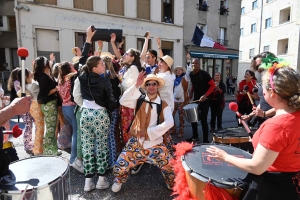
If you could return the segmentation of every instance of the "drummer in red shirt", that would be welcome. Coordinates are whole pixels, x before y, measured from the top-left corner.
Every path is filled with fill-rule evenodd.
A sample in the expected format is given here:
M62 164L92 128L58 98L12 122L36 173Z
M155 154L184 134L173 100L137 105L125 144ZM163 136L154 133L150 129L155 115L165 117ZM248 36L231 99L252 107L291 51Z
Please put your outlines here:
M255 133L252 142L255 150L251 159L238 158L228 154L224 151L212 146L206 150L213 155L210 156L226 162L227 162L245 171L249 172L250 182L250 187L244 199L299 199L300 195L300 132L299 128L300 120L300 77L299 73L289 67L278 67L281 65L275 63L263 77L263 94L266 100L276 111L276 116L265 121Z

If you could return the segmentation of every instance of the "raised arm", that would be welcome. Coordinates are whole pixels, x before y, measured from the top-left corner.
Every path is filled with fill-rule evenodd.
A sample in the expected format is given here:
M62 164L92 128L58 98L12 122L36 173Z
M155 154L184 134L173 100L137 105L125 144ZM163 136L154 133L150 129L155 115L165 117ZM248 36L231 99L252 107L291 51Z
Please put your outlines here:
M145 59L146 53L148 49L148 45L150 34L150 33L148 30L145 35L145 39L143 47L141 54L141 60L144 61Z
M164 56L164 55L161 48L161 39L157 37L155 38L157 43L158 49L158 57L161 58Z
M117 34L113 33L109 36L111 36L111 45L113 49L114 53L118 60L122 57L121 56L120 52L119 52L117 47L115 43L116 39L116 35Z

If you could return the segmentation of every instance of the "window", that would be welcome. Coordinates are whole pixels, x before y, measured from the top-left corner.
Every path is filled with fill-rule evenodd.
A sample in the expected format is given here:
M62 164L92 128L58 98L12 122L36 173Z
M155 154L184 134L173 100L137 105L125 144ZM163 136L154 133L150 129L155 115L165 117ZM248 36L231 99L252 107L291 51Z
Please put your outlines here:
M282 10L280 10L279 24L285 23L290 21L290 7Z
M266 0L266 3L268 3L274 0Z
M207 11L208 11L208 7L209 7L207 3L207 0L199 0L199 3L197 4L198 8L198 10Z
M258 7L257 4L257 0L256 0L252 2L252 10L253 10Z
M150 0L138 0L137 3L137 18L143 19L150 20Z
M242 55L243 51L239 51L239 60L242 60L242 57L243 53Z
M256 23L252 24L251 25L251 33L257 32L256 31Z
M74 6L74 8L76 8L80 9L93 11L93 0L84 0L86 1L78 0L73 0Z
M241 15L245 14L245 7L242 7L241 10Z
M57 5L57 0L35 0L36 3L44 4Z
M3 27L3 18L4 17L0 16L0 27Z
M279 55L283 55L288 53L288 46L289 40L287 37L286 39L278 40L277 54Z
M249 59L252 59L254 56L254 50L256 49L252 48L251 48L249 52Z
M220 28L219 31L219 39L217 40L219 44L220 43L222 45L227 45L228 40L227 42L226 37L226 28Z
M240 31L240 36L244 36L244 28L241 28Z
M107 3L107 12L110 14L120 15L124 16L124 0L108 0Z
M84 44L86 40L86 33L76 32L75 33L75 46L80 48L82 49ZM92 42L92 48L90 49L90 53L94 54L93 53L95 49L95 44L96 43Z
M168 55L172 57L173 57L173 42L167 41L161 41L161 48L163 52L164 55Z
M15 16L10 16L8 17L9 25L9 30L12 31L16 31L16 20Z
M145 39L143 38L137 38L137 51L138 49L141 53L144 43ZM152 49L152 44L151 46L152 43L150 38L148 41L148 49Z
M265 52L269 51L269 45L263 47L263 51Z
M174 9L174 0L162 0L162 22L171 23L173 23L174 15L173 11Z
M267 18L265 21L265 28L268 28L272 26L272 23L271 18Z

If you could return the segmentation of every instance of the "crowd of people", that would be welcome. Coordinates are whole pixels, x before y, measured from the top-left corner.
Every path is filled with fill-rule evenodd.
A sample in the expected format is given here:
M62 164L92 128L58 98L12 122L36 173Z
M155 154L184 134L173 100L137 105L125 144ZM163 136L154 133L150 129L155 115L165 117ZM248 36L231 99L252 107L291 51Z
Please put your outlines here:
M191 101L198 102L203 135L202 143L210 143L208 133L223 129L222 118L225 103L224 94L234 91L239 107L239 112L243 114L242 119L250 121L255 116L260 127L253 138L255 153L252 159L248 160L234 157L215 147L207 148L213 157L230 163L246 171L257 175L264 174L263 178L272 191L279 189L268 181L274 178L272 173L263 172L288 172L287 177L294 177L300 169L297 153L300 149L298 142L300 135L297 129L299 110L299 93L300 75L290 67L283 67L280 60L268 51L254 57L251 69L245 72L244 80L239 83L235 93L236 79L229 77L224 84L221 72L216 72L213 78L206 71L201 69L200 59L193 59L187 54L187 67L173 66L172 56L162 54L160 38L157 38L158 51L148 48L149 32L145 35L145 40L142 52L130 47L126 52L121 49L122 43L116 46L116 34L111 34L111 43L114 53L102 52L103 42L98 40L98 49L91 55L92 38L96 31L88 27L86 33L86 41L82 49L78 47L73 48L74 57L71 62L67 61L54 64L55 58L52 53L49 60L41 55L32 62L32 71L25 69L26 97L20 98L22 77L20 68L13 69L9 81L8 88L11 92L10 100L12 104L1 112L0 121L2 125L10 118L5 118L2 113L7 112L11 108L30 102L30 108L23 108L8 115L21 114L25 124L24 135L24 148L29 155L61 155L60 149L71 148L70 165L85 175L84 191L88 192L95 188L105 189L111 186L105 176L109 168L113 168L114 180L111 190L118 193L130 174L138 173L145 162L155 165L162 171L168 190L173 188L175 176L171 160L174 156L174 146L171 135L175 135L179 138L184 137L184 106ZM192 137L185 140L189 142L199 142L198 123L192 122ZM262 60L270 55L274 59L270 69L262 68ZM174 120L177 110L179 114L179 129L177 130ZM249 98L261 101L258 106L253 107ZM290 183L285 186L294 198L295 193L290 190L294 188ZM280 180L286 183L290 180L285 177L275 177L275 181ZM210 131L207 118L210 107L211 112ZM32 137L33 122L35 126L35 138ZM92 180L96 174L98 179L96 185ZM275 129L277 136L272 135ZM262 77L257 77L267 71Z

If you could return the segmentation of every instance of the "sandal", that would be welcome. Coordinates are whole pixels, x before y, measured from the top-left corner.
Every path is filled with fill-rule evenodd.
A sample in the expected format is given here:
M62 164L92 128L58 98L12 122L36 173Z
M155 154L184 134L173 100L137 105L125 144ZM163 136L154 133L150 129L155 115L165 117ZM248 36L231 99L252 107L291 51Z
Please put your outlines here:
M183 136L183 134L179 134L178 133L177 138L182 138Z

